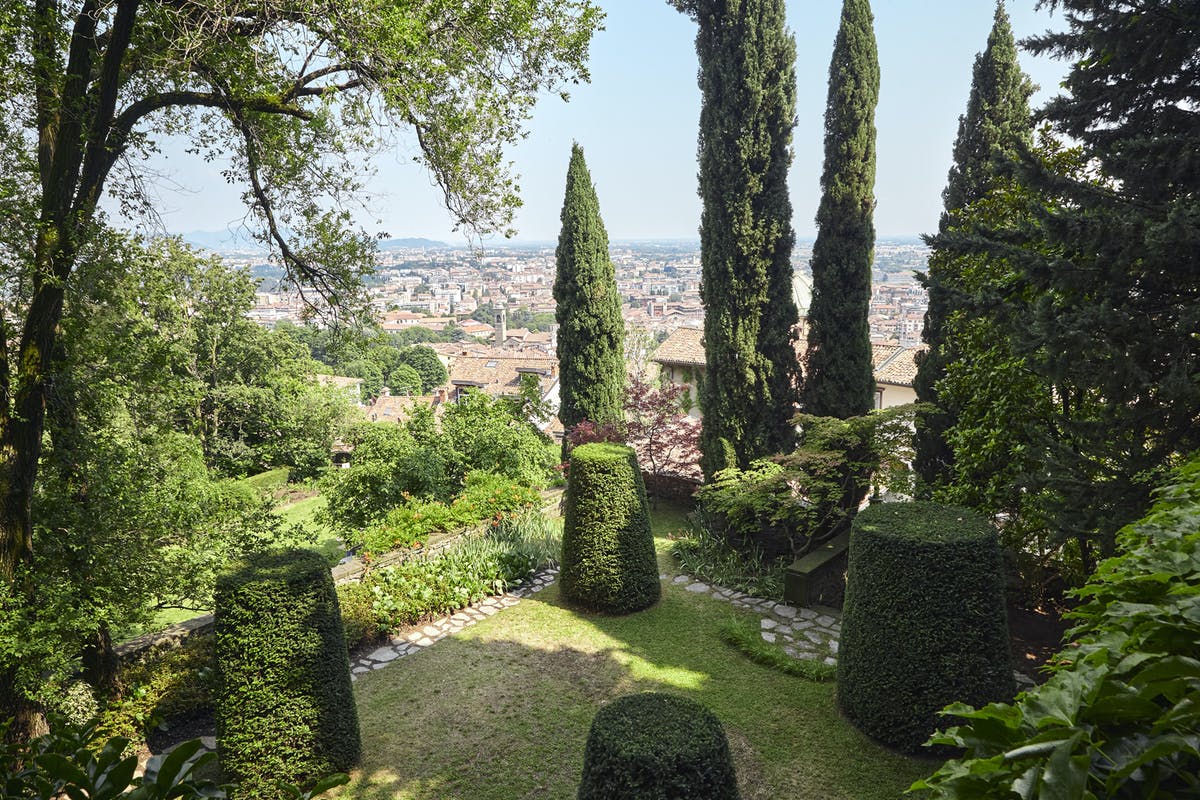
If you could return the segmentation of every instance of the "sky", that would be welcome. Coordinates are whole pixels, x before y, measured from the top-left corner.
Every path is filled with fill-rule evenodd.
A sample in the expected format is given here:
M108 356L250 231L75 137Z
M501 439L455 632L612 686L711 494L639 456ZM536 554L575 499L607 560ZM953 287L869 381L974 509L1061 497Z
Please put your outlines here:
M516 215L517 241L551 241L556 239L572 140L583 145L610 240L697 239L701 205L697 193L696 147L701 95L696 83L695 24L661 0L595 0L606 13L605 29L593 39L590 63L591 83L573 87L568 104L555 97L542 97L528 126L529 136L510 152L525 203ZM965 111L975 55L984 49L995 9L993 0L873 0L881 74L880 100L876 117L878 155L875 226L880 238L910 237L935 230L959 116ZM841 5L837 0L787 0L788 25L797 42L797 122L789 186L798 237L815 237L814 217L819 199L828 68ZM355 216L367 230L397 237L425 237L463 245L467 240L440 203L440 194L427 174L411 162L414 145L403 145L374 159L366 209ZM241 225L240 188L226 184L219 166L185 154L183 142L164 142L162 162L154 165L180 188L160 187L163 219L171 232L223 230ZM1063 26L1062 15L1035 9L1036 0L1009 0L1008 9L1017 39ZM1034 107L1056 93L1069 65L1021 52L1021 65L1039 87Z

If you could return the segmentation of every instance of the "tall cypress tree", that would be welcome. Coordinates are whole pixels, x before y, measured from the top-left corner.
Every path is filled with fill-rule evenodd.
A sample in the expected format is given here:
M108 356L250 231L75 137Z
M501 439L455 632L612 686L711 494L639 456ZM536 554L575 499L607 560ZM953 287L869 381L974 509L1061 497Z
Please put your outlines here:
M786 30L784 0L671 0L674 6L698 21L697 47L702 104L699 140L700 195L703 201L701 228L702 296L705 312L706 377L699 390L703 417L701 465L706 475L731 465L744 467L757 457L791 449L795 436L791 421L798 397L799 365L793 348L798 314L793 296L790 257L794 242L786 173L791 161L791 132L795 122L795 42Z
M584 420L601 423L621 421L625 381L624 346L624 326L614 270L609 254L607 234L600 215L598 199L580 146L576 143L572 147L561 219L562 226L556 251L556 277L553 292L557 304L558 346L561 404L558 417L568 430Z
M914 384L918 400L934 406L917 414L914 467L923 482L922 493L947 480L954 455L945 437L958 415L949 402L938 396L935 383L945 375L947 365L957 357L952 341L947 341L947 320L954 311L964 309L968 302L961 292L960 275L966 265L962 257L946 251L939 238L963 222L962 210L986 196L995 184L997 165L1002 159L1013 160L1020 145L1031 142L1032 118L1028 104L1034 86L1019 67L1012 29L1003 2L999 0L985 50L976 56L967 110L960 120L953 151L954 159L943 194L944 210L939 223L939 236L926 238L931 247L928 274L922 277L930 298L922 336L930 349L918 358L918 369Z
M871 8L868 0L845 0L830 67L825 126L825 160L821 184L823 192L817 215L818 235L812 252L813 294L810 310L804 403L807 414L844 418L865 414L873 408L875 391L868 319L875 234L873 221L876 157L874 115L878 100L880 76Z

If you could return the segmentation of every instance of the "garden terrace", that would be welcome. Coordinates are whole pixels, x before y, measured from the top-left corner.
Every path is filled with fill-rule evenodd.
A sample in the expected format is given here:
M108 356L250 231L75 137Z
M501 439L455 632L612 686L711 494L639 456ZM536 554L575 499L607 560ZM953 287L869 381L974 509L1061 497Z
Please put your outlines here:
M645 611L619 618L578 612L563 604L556 584L431 646L358 677L354 688L363 734L363 762L339 797L371 799L471 798L481 800L575 796L589 727L598 707L619 696L638 691L664 691L695 699L715 711L729 737L743 797L895 798L916 779L930 771L930 763L890 753L854 729L837 712L832 684L804 680L752 662L721 639L732 617L759 618L674 580L678 571L669 555L668 534L684 524L678 508L666 508L652 515L660 570L666 575L661 601Z

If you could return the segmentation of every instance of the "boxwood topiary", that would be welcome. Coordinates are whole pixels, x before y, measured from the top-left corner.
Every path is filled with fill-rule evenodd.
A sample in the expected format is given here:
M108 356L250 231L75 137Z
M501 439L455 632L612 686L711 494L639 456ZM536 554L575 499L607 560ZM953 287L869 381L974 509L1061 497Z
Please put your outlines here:
M962 701L975 706L1011 699L1015 693L1005 609L1001 557L995 529L987 520L968 509L928 502L876 504L858 514L852 526L837 673L838 700L845 714L864 732L903 751L916 751L935 729L951 722L936 713L951 702Z
M727 740L719 720L704 706L687 698L659 693L644 693L621 697L601 709L594 718L586 745L582 778L578 794L579 800L735 800L740 796Z
M234 798L281 798L275 784L280 781L304 787L331 773L347 771L360 755L360 734L348 668L347 652L337 597L326 560L315 551L294 549L259 553L248 557L218 577L215 596L215 651L218 690L214 705L219 758L225 777L240 784Z
M565 495L560 585L562 594L568 601L593 610L618 614L644 609L658 600L661 590L645 489L634 451L626 446L604 443L577 446L571 453L568 484Z

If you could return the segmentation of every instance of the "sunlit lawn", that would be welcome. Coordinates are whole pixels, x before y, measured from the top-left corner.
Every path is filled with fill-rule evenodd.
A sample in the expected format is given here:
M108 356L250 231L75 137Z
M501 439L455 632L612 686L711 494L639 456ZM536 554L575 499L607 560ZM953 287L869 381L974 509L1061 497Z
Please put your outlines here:
M743 798L897 798L914 779L930 772L932 766L885 751L857 732L837 714L832 684L812 683L751 663L719 640L719 627L734 613L728 605L667 584L661 601L650 609L624 618L603 617L564 608L555 586L432 647L360 678L355 688L364 742L363 765L341 797L486 800L575 797L589 723L599 706L623 693L652 690L685 694L711 707L723 722L735 756ZM662 572L674 573L665 535L682 521L678 510L666 509L655 515Z
M346 552L345 547L337 533L330 527L316 521L315 515L326 506L326 499L320 495L314 495L275 509L275 514L282 518L287 525L299 525L315 537L315 542L309 545L320 552L332 563L336 563Z

